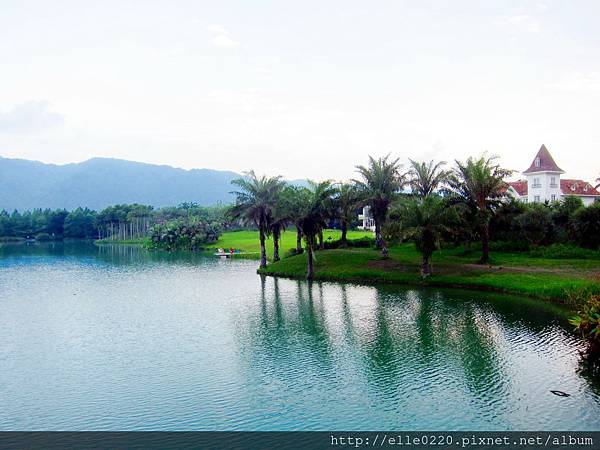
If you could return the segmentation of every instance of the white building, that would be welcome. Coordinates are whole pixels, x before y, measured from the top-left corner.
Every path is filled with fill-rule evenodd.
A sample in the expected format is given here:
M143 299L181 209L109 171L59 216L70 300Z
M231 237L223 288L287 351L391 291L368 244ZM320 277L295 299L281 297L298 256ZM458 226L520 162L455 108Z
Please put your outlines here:
M358 228L362 230L368 230L375 231L375 223L373 218L371 217L370 212L370 206L366 206L362 208L362 213L358 215L358 220L362 221L362 225L359 225Z
M571 195L579 197L587 207L597 199L600 199L600 194L592 184L579 179L565 179L560 177L566 172L559 168L546 147L542 145L529 168L522 173L527 178L517 181L508 183L507 193L515 198L530 203L534 202L539 203L559 201L565 197Z

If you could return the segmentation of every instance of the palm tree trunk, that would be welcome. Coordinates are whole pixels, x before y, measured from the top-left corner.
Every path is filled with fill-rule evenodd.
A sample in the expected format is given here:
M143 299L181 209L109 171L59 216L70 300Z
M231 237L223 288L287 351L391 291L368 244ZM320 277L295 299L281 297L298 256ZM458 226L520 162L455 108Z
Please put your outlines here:
M384 239L381 230L381 225L379 221L380 220L375 220L375 232L376 248L380 249L381 251L382 257L386 259L389 257L389 252L387 246L387 244Z
M375 225L375 242L377 250L382 248L382 242L381 225L378 219L374 219Z
M301 227L297 226L296 225L297 230L296 243L296 251L299 255L300 254L303 252L302 243L302 231Z
M485 220L481 226L481 230L482 252L482 256L480 261L482 264L486 264L490 262L489 251L489 224Z
M320 250L324 250L324 245L323 230L319 231L318 236L319 244L319 248Z
M266 254L265 239L265 233L263 227L259 227L260 249L261 254L260 255L260 269L262 269L266 268L267 264Z
M381 239L381 249L382 257L385 259L389 258L389 253L387 245L384 238L382 236Z
M341 220L341 232L342 232L341 236L340 247L344 248L347 247L347 224L346 220Z
M280 260L279 251L279 247L280 235L281 231L279 225L275 225L273 229L273 238L274 250L273 261L275 262Z
M430 276L432 272L431 267L429 260L431 256L424 253L422 255L422 263L421 274L423 278L426 278Z
M314 270L313 249L313 245L314 237L309 237L307 240L307 274L306 276L307 280L313 280L314 276Z

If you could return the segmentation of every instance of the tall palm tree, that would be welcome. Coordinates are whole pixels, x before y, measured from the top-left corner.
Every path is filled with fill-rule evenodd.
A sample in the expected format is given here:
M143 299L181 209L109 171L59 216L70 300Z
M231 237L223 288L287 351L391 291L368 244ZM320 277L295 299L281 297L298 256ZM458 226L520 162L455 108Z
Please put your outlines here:
M476 210L477 219L482 245L482 256L480 262L484 264L489 262L489 224L492 210L499 205L500 201L505 195L505 179L512 174L511 170L501 168L495 161L499 158L495 156L489 157L484 155L476 159L469 157L466 162L456 161L456 165L448 179L449 190L456 195L466 204Z
M335 199L335 214L340 221L341 235L340 247L347 247L347 232L350 225L356 218L356 210L360 200L359 193L357 187L354 183L340 183L337 187Z
M399 159L389 161L390 155L376 159L369 155L369 162L367 166L356 166L358 173L362 176L362 180L355 180L363 204L369 206L370 212L375 223L375 235L377 248L380 249L384 258L388 258L388 251L386 243L382 235L381 229L387 219L387 215L391 204L397 197L405 182L405 176L400 173L400 168Z
M294 225L296 229L296 253L300 254L303 252L302 243L302 236L301 220L303 216L303 212L302 210L307 201L310 192L307 188L299 186L287 185L281 195L281 199L280 203L283 210L283 214L287 217L288 221Z
M260 246L260 268L265 268L267 264L265 241L270 231L270 223L273 211L276 201L276 195L283 188L284 184L280 176L274 177L258 176L252 171L244 173L245 177L232 180L231 183L239 187L239 191L232 192L236 197L236 201L230 211L233 218L240 220L244 223L253 225L257 227L259 232Z
M286 226L289 222L289 210L287 207L286 199L284 194L286 185L283 183L275 187L273 191L274 200L274 204L270 212L268 223L269 223L269 229L273 237L273 261L276 262L280 260L280 241L281 233L285 230Z
M314 277L314 250L316 237L323 229L331 211L331 205L333 197L335 194L335 188L330 181L326 181L318 183L311 182L305 201L301 209L302 213L299 222L306 243L307 257L307 279L311 281Z
M442 235L450 231L449 226L454 210L453 208L449 208L447 203L438 194L430 194L424 197L415 197L407 199L403 204L403 212L404 222L406 226L406 236L414 241L418 250L422 256L421 274L423 278L428 277L432 274L431 257L434 251L439 249Z
M423 198L428 196L435 192L448 178L449 172L443 169L443 165L447 164L443 161L437 162L433 161L425 162L421 162L410 160L411 166L408 172L409 181L408 182L411 187L413 194L417 195Z

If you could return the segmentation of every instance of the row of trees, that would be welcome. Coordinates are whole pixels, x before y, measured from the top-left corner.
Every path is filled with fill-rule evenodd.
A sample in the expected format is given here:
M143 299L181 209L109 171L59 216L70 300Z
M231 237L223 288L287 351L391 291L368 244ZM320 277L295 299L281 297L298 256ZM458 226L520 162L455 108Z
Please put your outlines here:
M201 207L194 203L184 203L176 207L170 207L155 209L151 206L136 204L126 204L110 206L98 212L87 208L78 208L70 212L63 209L52 210L48 209L36 209L24 212L15 211L11 213L0 211L0 238L35 238L40 240L51 239L74 238L124 240L128 240L146 237L150 234L151 228L156 225L163 225L172 221L180 221L201 220L219 227L225 226L225 207L220 206L212 207Z
M0 238L37 238L41 240L68 238L91 238L95 236L95 223L97 212L87 209L79 208L70 212L63 209L52 210L48 209L36 209L24 212L14 211L10 214L6 211L0 211Z
M455 162L455 166L447 170L445 162L427 162L411 161L408 170L403 171L398 159L392 159L388 155L380 158L369 157L368 165L356 167L358 178L347 183L311 182L307 188L287 185L280 177L259 177L251 170L245 177L232 181L237 187L235 204L230 211L231 217L258 228L261 250L260 268L266 267L266 237L273 236L274 260L279 260L279 239L281 231L288 225L294 225L297 232L297 253L302 252L302 238L307 252L307 279L314 278L314 250L323 247L322 232L332 218L338 222L342 231L341 246L347 246L346 231L355 218L358 209L367 206L375 226L375 244L384 258L388 257L388 240L412 240L422 255L422 276L431 275L431 257L442 241L470 243L476 239L481 243L481 264L490 262L490 231L509 241L519 240L532 245L551 243L548 236L553 235L556 242L569 240L594 248L600 245L600 217L600 204L585 209L578 198L569 198L559 205L528 205L506 199L507 186L505 180L512 172L499 166L496 157L483 156ZM545 212L555 234L550 233L542 240L537 238L536 229L547 223L538 219L541 211Z

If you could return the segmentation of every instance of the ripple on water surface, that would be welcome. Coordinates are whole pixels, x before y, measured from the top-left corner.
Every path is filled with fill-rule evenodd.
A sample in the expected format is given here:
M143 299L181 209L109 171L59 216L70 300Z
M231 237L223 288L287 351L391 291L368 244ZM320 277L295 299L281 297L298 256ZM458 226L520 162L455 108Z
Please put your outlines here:
M148 253L134 247L100 247L71 245L0 250L0 389L2 393L0 429L149 430L424 429L600 429L599 385L578 373L578 351L582 346L562 319L529 300L462 291L418 290L390 286L372 287L261 278L255 274L256 261L222 260L205 255ZM568 391L571 397L556 397L550 390Z

